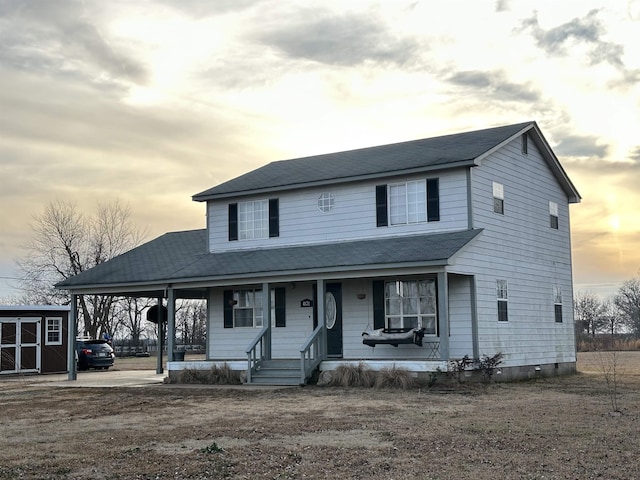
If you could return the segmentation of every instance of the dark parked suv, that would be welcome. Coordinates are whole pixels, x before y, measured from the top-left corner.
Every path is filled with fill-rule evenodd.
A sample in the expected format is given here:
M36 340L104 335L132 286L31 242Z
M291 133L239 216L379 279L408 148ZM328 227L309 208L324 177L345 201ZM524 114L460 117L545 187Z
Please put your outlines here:
M76 340L76 349L78 370L86 370L90 368L103 369L107 369L113 365L115 356L113 349L106 340L91 339L93 340Z

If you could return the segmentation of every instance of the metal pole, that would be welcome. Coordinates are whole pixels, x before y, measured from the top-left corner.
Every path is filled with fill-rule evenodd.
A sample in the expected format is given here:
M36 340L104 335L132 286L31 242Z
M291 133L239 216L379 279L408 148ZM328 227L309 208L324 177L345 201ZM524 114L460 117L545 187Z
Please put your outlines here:
M67 351L68 359L67 357L68 380L73 381L77 380L77 368L75 354L76 356L76 343L77 321L77 298L76 294L71 294L70 312L69 313L67 327L67 336L68 346Z
M157 361L156 374L163 374L163 355L164 333L164 326L163 328L164 321L162 309L163 305L163 301L162 297L158 297L158 330Z
M438 311L439 335L441 360L449 361L449 328L448 295L448 275L446 271L437 272Z
M168 288L167 303L167 361L174 361L175 340L176 336L175 317L175 291L172 287Z

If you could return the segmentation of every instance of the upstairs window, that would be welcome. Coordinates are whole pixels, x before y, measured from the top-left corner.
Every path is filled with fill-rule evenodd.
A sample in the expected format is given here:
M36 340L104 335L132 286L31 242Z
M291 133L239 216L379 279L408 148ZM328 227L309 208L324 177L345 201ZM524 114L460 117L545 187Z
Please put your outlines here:
M549 204L550 223L550 227L553 229L558 229L559 227L558 210L558 204L550 201Z
M238 234L240 240L268 238L268 200L260 200L258 201L243 202L238 204Z
M504 214L504 189L503 184L497 182L493 182L493 208L494 212L500 214Z
M507 280L496 280L497 298L498 320L500 322L508 322L508 291Z
M439 203L439 178L430 179L376 186L376 204L377 226L400 225L422 223L440 220Z
M563 312L562 303L562 290L560 286L555 286L553 291L554 295L554 307L555 323L562 323L563 319L562 310Z
M414 181L410 182L389 185L389 218L391 225L421 223L426 221L426 185L424 181Z
M522 144L521 145L521 150L523 155L527 155L528 153L528 137L527 133L523 133L521 137Z
M260 239L279 236L279 203L278 199L260 200L229 204L229 241Z

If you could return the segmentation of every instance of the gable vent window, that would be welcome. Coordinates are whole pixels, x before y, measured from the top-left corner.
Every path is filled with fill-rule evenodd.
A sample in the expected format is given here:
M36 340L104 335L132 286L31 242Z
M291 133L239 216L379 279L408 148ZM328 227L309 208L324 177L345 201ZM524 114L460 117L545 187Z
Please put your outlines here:
M500 214L504 214L504 188L502 184L497 182L493 182L493 208L494 212Z
M320 211L324 213L328 213L333 209L334 205L334 198L332 194L328 192L324 192L326 193L321 194L317 202L317 206Z
M525 132L521 137L522 143L522 153L523 155L527 155L528 153L528 136Z
M507 280L496 280L497 298L498 320L500 322L508 322L508 293Z
M559 227L558 208L558 204L554 202L549 202L550 225L550 227L554 229L558 229Z

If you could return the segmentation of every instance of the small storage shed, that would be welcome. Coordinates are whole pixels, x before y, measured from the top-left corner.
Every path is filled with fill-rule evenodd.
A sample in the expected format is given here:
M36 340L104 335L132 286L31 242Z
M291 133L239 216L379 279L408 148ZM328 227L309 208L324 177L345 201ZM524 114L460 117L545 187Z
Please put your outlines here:
M0 306L0 374L35 373L63 373L67 371L68 343L68 321L70 308L66 306L50 306Z

